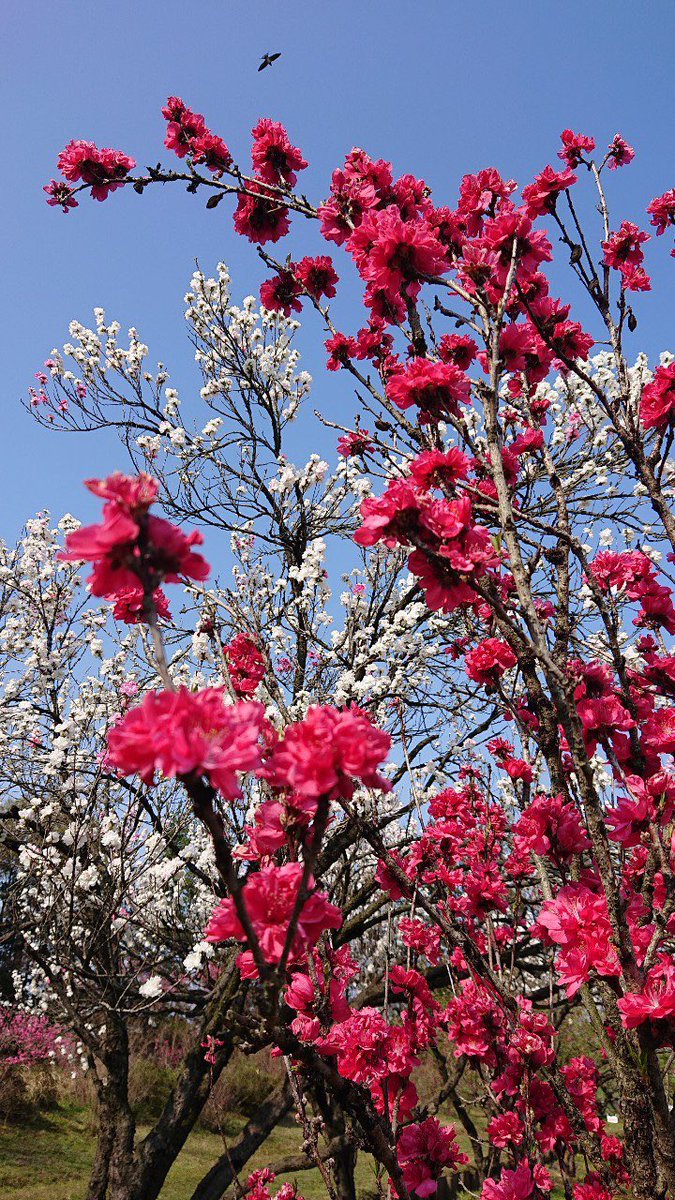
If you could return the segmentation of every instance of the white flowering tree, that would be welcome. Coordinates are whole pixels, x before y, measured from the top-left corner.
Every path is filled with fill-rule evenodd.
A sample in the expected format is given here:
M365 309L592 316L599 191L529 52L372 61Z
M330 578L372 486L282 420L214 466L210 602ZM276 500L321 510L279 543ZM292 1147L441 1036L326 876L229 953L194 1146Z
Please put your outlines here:
M218 972L204 930L220 887L210 840L177 783L153 788L121 778L105 764L106 732L157 678L156 646L146 625L118 623L88 598L77 568L58 560L59 547L78 522L41 515L29 522L18 548L2 548L1 717L4 844L14 869L4 902L4 923L13 927L20 948L13 983L16 1000L72 1032L96 1087L100 1119L98 1150L87 1199L155 1197L218 1076L242 1038L232 1016L253 1003L232 962ZM118 428L134 465L149 466L162 483L164 508L182 521L200 521L212 546L221 537L223 572L212 584L188 586L162 630L173 679L192 688L220 682L232 687L226 646L242 631L265 651L264 680L257 689L280 726L302 715L311 703L360 704L394 735L401 752L392 774L405 800L379 808L379 824L387 841L400 840L402 815L410 835L412 815L444 776L449 749L473 734L469 688L448 705L449 647L458 629L453 618L429 615L401 554L364 557L355 547L342 554L345 578L330 581L325 566L326 546L350 543L359 503L370 489L354 458L344 457L334 472L317 454L297 468L285 452L288 430L312 384L293 345L296 323L258 309L250 298L239 308L230 302L228 272L221 266L215 279L193 276L186 316L203 382L199 400L184 410L164 368L148 372L147 349L131 329L127 346L98 309L95 330L73 322L70 343L50 357L52 404L36 409L41 419L71 429ZM359 948L363 987L378 988L387 957L389 903L373 882L373 851L353 829L338 824L324 843L320 871L349 914L340 941ZM130 1028L171 1015L185 1017L193 1036L174 1091L151 1133L138 1145L128 1092ZM271 1098L196 1192L200 1200L219 1195L292 1103L287 1085ZM313 1097L329 1127L342 1195L353 1196L354 1147L344 1139L344 1116L334 1099ZM236 844L245 836L235 817L229 833ZM401 455L394 443L388 451L393 470Z

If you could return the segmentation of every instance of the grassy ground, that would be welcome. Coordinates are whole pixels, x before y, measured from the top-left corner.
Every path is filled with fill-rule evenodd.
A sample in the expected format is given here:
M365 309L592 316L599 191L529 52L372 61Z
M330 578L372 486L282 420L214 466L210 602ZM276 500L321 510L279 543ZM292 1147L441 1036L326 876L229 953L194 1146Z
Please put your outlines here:
M93 1156L94 1144L91 1111L72 1107L60 1108L22 1124L0 1124L0 1200L82 1200ZM161 1194L161 1200L188 1200L195 1186L223 1151L223 1140L219 1135L198 1130L193 1132L170 1172ZM247 1171L261 1168L280 1158L298 1151L299 1139L297 1126L291 1122L277 1128L253 1159ZM302 1172L297 1178L305 1200L325 1200L325 1187L317 1170ZM360 1192L369 1191L373 1185L372 1170L364 1160L358 1167L358 1184Z
M94 1128L92 1110L69 1103L18 1124L0 1123L0 1200L83 1200L94 1151ZM160 1200L189 1200L195 1187L223 1152L224 1140L220 1134L198 1129L192 1133L169 1173ZM277 1127L245 1169L245 1175L299 1151L300 1137L298 1126L289 1118ZM305 1200L326 1200L325 1184L317 1170L299 1172L297 1179L299 1190ZM375 1191L374 1165L371 1160L361 1154L357 1167L357 1189L360 1199L364 1200ZM225 1132L231 1142L235 1139L245 1119L233 1117ZM554 1171L555 1184L550 1200L563 1200L563 1189ZM458 1140L463 1151L471 1149L463 1131L458 1129ZM293 1176L279 1176L280 1183L292 1180ZM141 1124L138 1131L141 1138L146 1131Z

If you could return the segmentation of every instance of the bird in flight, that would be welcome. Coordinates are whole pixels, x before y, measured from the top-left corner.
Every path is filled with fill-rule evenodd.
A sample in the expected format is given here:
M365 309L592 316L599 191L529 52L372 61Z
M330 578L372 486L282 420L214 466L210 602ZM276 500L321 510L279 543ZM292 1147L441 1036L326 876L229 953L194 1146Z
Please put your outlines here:
M281 56L281 52L277 52L272 54L267 53L263 55L260 64L258 68L258 72L262 71L273 64Z

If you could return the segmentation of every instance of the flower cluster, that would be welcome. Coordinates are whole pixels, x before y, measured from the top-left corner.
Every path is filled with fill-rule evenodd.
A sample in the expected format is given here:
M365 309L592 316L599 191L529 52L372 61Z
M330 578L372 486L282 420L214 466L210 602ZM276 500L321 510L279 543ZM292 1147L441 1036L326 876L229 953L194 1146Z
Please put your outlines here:
M351 797L355 778L367 787L386 791L391 785L377 772L390 750L391 737L374 726L366 714L355 706L341 711L331 706L311 707L305 718L288 728L283 739L275 748L266 768L267 779L276 787L288 789L309 799L333 794Z
M265 659L256 641L247 634L242 632L236 635L231 642L223 646L223 652L227 665L231 684L237 696L253 695L256 691L259 684L265 675Z
M82 186L90 186L93 199L101 201L124 184L128 175L136 165L135 160L121 151L110 149L99 149L94 143L73 139L59 155L57 167L69 183L81 182ZM48 193L50 204L62 206L65 210L76 205L71 189L59 182L53 180L44 190Z
M648 291L651 287L651 283L641 264L644 260L644 254L641 247L649 238L649 234L641 230L632 222L624 221L618 231L611 234L607 241L603 242L604 260L608 266L620 272L622 279L622 287L624 291Z
M268 311L281 312L288 317L292 311L300 312L302 307L301 300L306 295L318 302L322 297L330 298L335 296L338 279L330 256L306 257L296 263L291 263L271 279L263 283L260 290L261 302Z
M165 599L159 586L163 582L175 583L186 577L201 581L207 578L210 568L203 557L192 548L203 543L203 537L197 530L186 536L175 524L148 513L158 496L159 487L155 479L145 474L131 477L117 473L104 480L88 480L85 485L95 494L105 500L102 524L83 527L68 535L65 549L60 556L63 561L92 562L94 566L88 582L92 594L116 602L116 616L130 623L149 618L154 608L159 615L168 616Z
M656 370L653 381L646 385L642 393L640 405L640 416L645 429L655 429L659 432L663 432L675 423L675 360L667 366L659 366Z
M176 692L147 692L141 704L131 709L109 733L107 759L110 766L125 775L138 774L146 784L152 785L156 772L167 778L195 776L205 778L231 800L240 794L238 774L259 769L262 761L260 742L264 729L264 708L255 702L241 701L233 705L227 704L222 689L208 688L194 693L180 687Z
M202 115L193 111L185 105L180 97L171 96L161 110L167 122L165 145L180 158L189 157L194 165L203 164L218 179L232 165L232 158L224 141L209 130Z
M304 878L302 863L289 863L282 867L268 866L253 874L242 889L241 898L264 959L268 964L278 964L284 956L291 963L303 958L327 929L340 929L342 922L340 910L329 901L325 892L317 891L311 876ZM220 942L230 939L245 941L247 936L238 915L234 898L219 901L204 935L209 942ZM252 950L240 955L239 964L244 975L256 974ZM290 942L289 931L294 913L297 917Z
M355 535L356 542L363 546L372 546L380 542L390 547L411 545L415 547L409 558L409 567L420 580L430 609L451 612L459 607L478 603L478 596L474 586L486 573L500 566L500 560L494 549L488 530L474 520L472 500L465 494L455 499L433 499L430 490L464 469L452 459L448 462L434 460L433 467L428 459L412 465L411 479L391 481L382 497L364 499L360 507L363 523ZM420 471L426 483L419 487Z

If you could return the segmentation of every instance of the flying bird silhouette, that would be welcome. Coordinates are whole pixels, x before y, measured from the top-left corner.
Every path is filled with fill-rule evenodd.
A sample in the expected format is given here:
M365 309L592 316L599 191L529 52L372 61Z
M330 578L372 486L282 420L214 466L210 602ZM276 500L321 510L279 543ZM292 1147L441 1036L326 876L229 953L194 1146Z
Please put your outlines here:
M273 64L281 56L281 52L277 52L272 54L267 53L263 55L258 69L258 73L262 71Z

